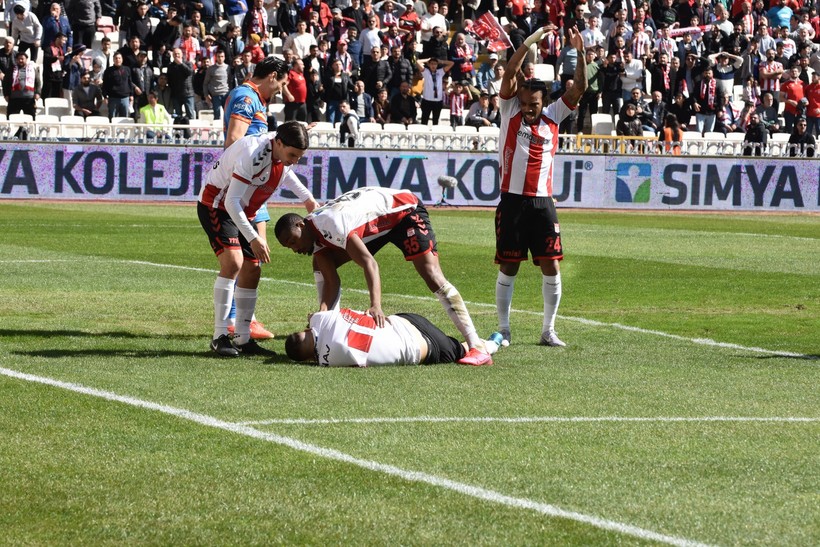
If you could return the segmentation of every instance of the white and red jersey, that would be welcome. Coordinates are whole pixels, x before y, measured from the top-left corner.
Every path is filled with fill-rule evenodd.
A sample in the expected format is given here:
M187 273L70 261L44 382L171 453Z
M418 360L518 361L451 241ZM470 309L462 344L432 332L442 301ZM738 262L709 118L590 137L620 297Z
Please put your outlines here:
M297 178L291 169L273 157L272 140L276 137L275 133L267 133L260 135L252 135L243 137L230 146L213 165L207 176L198 198L201 203L213 209L220 209L228 212L242 233L250 241L257 237L249 222L254 218L258 210L280 186L293 192L302 202L311 199L312 195Z
M743 24L743 32L746 34L754 34L756 30L756 25L754 16L750 13L742 16L740 20Z
M451 117L461 117L464 113L464 108L465 104L469 101L469 96L465 93L457 93L453 91L450 94L448 100L449 107L450 109Z
M573 108L566 104L563 97L544 108L537 123L531 126L524 122L518 97L508 98L501 97L499 109L502 119L499 138L499 165L501 181L501 192L529 196L552 196L553 161L558 145L558 124L572 112Z
M331 246L344 249L350 235L355 233L366 243L388 233L407 215L413 212L419 204L418 198L409 190L399 190L377 187L363 187L346 193L316 209L305 218L305 224L311 228L317 236L318 253L322 247Z
M635 32L631 41L631 48L634 58L640 58L648 54L648 50L651 49L652 39L644 32Z
M655 47L659 52L661 54L667 54L671 58L677 51L677 43L674 39L666 37L668 38L659 38L655 40Z
M772 78L766 79L760 78L760 86L762 91L768 91L779 92L780 88L780 75ZM767 61L759 65L759 70L762 71L764 70L768 72L783 71L783 65L776 61Z
M341 310L317 312L310 317L309 326L314 337L317 362L322 366L356 366L361 367L385 365L419 364L421 356L421 350L417 338L412 331L413 327L403 318L391 315L382 328L377 327L373 318L361 312L343 308Z

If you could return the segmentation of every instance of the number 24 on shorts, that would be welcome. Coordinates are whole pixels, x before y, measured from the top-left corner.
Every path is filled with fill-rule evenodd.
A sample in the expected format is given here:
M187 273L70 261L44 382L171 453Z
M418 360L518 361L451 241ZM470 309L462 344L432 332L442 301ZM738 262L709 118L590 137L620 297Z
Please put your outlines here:
M546 237L546 247L547 251L554 252L560 252L561 248L560 236L553 237Z

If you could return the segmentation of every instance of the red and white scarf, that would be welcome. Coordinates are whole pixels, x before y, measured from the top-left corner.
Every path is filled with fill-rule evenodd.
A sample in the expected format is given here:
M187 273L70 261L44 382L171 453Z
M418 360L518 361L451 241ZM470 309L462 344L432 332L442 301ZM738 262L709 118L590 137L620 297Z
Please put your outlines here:
M14 67L12 77L12 91L19 91L23 90L29 92L35 92L35 80L36 70L33 65L27 64L22 70L24 74L20 74L21 70L16 64Z
M701 85L700 100L706 100L709 108L714 109L715 108L716 94L716 81L713 77L711 79L703 81Z
M200 53L200 48L195 46L194 37L183 39L180 43L180 48L183 53L183 58L187 61L191 63L195 63L197 55Z

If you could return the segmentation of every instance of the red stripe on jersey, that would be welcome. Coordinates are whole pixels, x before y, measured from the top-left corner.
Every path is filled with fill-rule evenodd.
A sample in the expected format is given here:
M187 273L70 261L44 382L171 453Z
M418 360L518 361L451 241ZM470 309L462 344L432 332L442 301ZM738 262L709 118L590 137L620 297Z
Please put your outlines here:
M419 203L418 199L413 193L409 192L402 192L394 194L393 203L393 207L396 208L409 204L416 205Z
M363 239L392 230L404 217L413 212L415 208L406 207L408 205L418 205L418 198L411 192L407 191L403 191L393 195L392 209L404 207L404 209L388 213L377 217L366 223L351 230L348 235L352 234L356 234Z
M250 122L246 117L240 116L236 114L231 114L230 119L238 120L244 123L249 125L251 123Z
M211 185L206 185L200 201L209 208L213 208L215 201L217 197L223 190L215 186Z
M504 141L505 146L503 152L501 169L503 174L501 188L501 192L508 192L510 187L510 180L512 168L512 162L517 144L517 134L523 119L521 112L519 112L511 118L506 137Z
M370 349L373 339L372 334L360 332L350 329L347 334L347 343L348 347L367 353ZM341 314L344 320L352 324L358 325L370 329L376 329L376 323L373 317L368 315L359 313L346 308L341 310Z
M357 234L362 239L392 230L402 219L413 211L413 209L407 209L386 214L378 217L350 231L349 234Z
M538 129L542 121L549 125L549 121L546 117L542 116L535 125L529 126L534 139L530 141L525 178L524 195L535 195L537 192L537 183L540 178L544 149L544 142L539 138Z
M348 347L367 353L369 352L373 339L373 335L358 332L353 330L349 330L347 338L347 343Z
M556 151L558 147L558 136L559 132L557 124L548 118L544 118L552 133L552 141L551 154L552 156L551 163L553 162ZM551 164L549 169L548 170L548 175L546 187L547 187L547 194L552 197L553 191L553 178L554 166Z

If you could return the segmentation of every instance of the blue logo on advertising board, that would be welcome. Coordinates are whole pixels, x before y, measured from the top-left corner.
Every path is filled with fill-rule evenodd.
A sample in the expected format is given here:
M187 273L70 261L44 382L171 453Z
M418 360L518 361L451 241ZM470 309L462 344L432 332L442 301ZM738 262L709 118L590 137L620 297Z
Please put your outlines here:
M650 199L651 179L651 165L647 163L619 163L617 167L615 194L615 201L626 203L648 203Z

